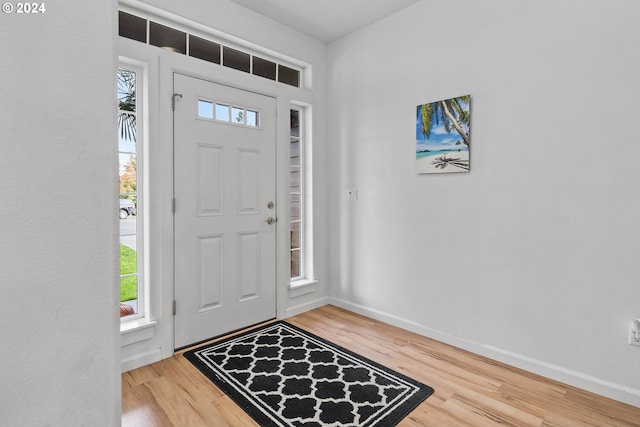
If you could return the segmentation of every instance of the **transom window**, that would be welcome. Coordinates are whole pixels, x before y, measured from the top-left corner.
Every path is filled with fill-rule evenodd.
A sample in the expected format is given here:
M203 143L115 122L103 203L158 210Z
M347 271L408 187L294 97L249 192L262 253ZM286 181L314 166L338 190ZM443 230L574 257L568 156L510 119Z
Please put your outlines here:
M300 87L301 81L301 71L280 63L275 58L271 60L228 46L221 40L216 41L203 38L177 28L178 24L163 25L143 17L138 16L119 10L119 35L143 43L159 47L178 54L186 55L209 62L291 86Z

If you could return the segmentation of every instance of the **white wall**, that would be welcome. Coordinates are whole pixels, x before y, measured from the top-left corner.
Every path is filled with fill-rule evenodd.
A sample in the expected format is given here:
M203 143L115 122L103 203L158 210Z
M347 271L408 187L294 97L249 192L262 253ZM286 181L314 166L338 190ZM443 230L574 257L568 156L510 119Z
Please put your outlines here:
M468 349L640 406L640 349L627 344L629 319L640 316L640 180L637 105L640 94L639 4L632 0L565 0L561 1L461 0L438 2L426 0L329 46L329 128L331 192L330 233L331 296L336 304L376 316ZM414 170L415 105L465 94L472 94L471 174L417 175ZM357 187L359 200L347 202L346 191Z
M0 35L2 42L0 125L0 332L0 411L3 425L14 426L120 425L119 337L117 333L117 273L116 218L117 180L115 97L115 5L111 2L69 1L46 3L46 13L39 15L1 14Z

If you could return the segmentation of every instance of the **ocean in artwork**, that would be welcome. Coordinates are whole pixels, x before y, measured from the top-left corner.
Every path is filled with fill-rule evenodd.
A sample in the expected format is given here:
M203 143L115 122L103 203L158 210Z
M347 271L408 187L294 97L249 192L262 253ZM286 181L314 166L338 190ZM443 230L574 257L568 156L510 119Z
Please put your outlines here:
M468 172L470 168L470 94L459 97L418 105L416 111L416 167L417 173L447 173Z
M463 149L457 150L440 150L428 151L430 150L416 152L416 159L419 159L424 157L428 157L440 154L448 154L446 153L453 154L462 151L468 151L468 147Z

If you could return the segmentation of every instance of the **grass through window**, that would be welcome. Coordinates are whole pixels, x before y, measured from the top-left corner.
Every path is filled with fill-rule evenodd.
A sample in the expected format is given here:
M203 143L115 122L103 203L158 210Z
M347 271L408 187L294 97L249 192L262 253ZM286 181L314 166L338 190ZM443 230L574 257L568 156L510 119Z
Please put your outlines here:
M121 302L137 299L137 255L136 251L122 244L120 246L120 272L121 276L120 297Z

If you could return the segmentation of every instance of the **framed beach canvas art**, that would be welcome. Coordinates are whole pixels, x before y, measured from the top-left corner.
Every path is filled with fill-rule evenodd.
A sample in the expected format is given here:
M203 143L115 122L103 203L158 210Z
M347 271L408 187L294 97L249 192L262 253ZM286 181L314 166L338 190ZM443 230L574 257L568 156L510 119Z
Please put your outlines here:
M449 173L470 172L470 107L471 95L466 95L420 105L417 106L416 117L416 167L417 173Z

